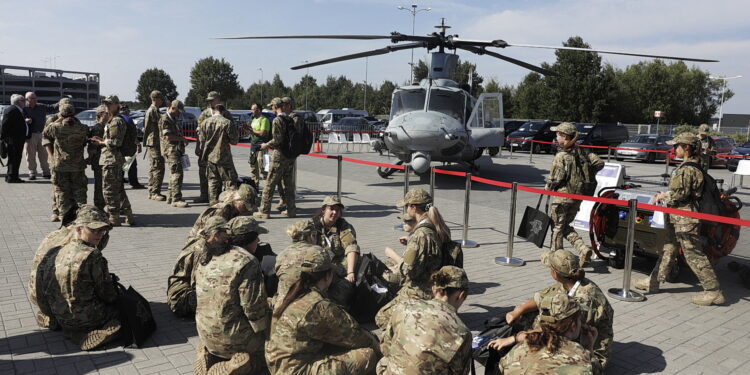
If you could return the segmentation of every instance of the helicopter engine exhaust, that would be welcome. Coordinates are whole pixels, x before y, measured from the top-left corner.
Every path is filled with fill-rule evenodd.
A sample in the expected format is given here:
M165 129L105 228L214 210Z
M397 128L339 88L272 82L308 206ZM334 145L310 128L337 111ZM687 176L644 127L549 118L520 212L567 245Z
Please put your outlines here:
M419 152L414 152L412 156L411 162L409 164L413 171L419 174L426 172L429 168L431 163L431 158L429 153Z

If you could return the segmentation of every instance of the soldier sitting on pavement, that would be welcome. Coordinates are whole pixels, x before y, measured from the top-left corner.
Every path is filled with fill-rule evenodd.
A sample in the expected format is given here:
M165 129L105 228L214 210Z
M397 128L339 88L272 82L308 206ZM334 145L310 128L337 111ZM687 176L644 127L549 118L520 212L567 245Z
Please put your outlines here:
M93 211L85 211L78 215L73 228L74 236L72 240L60 249L53 261L46 262L46 284L43 289L50 309L50 315L61 327L65 336L80 346L81 350L91 350L117 338L121 325L118 319L119 313L115 306L117 293L113 278L108 269L107 261L98 247L107 234L111 227L100 215Z
M265 357L271 374L369 374L374 371L379 346L375 337L363 328L342 308L325 297L325 292L334 280L331 258L318 246L310 245L304 252L303 261L300 268L299 279L295 281L281 302L274 309L270 338L265 347Z
M248 184L240 184L237 189L224 192L220 195L221 203L217 203L203 211L196 220L186 241L186 245L190 243L192 239L196 238L199 232L204 226L208 219L212 217L221 217L228 221L237 216L244 215L251 215L255 208L256 190Z
M472 359L471 343L472 339L471 333L457 314L457 310L465 301L468 295L469 281L464 270L454 266L445 266L431 276L433 283L432 290L434 298L430 300L414 300L402 304L394 310L383 333L381 344L383 358L377 363L377 375L395 374L450 374L463 375L469 372Z
M228 248L222 247L212 247L202 254L195 272L195 284L197 300L196 325L201 342L197 349L197 355L194 368L196 374L253 374L266 367L263 353L265 340L270 325L271 313L268 304L260 263L254 255L259 243L259 234L269 232L249 216L241 216L233 219L226 225L232 246Z
M690 301L695 304L706 306L725 303L725 299L721 291L714 269L702 248L700 234L700 219L679 215L665 214L666 240L662 251L649 277L638 280L634 283L634 287L653 293L659 293L659 283L665 282L671 266L677 254L677 249L681 247L686 263L697 277L704 289L704 293L694 296ZM701 201L704 185L703 170L685 163L700 163L698 152L700 148L700 139L692 133L683 133L666 143L674 145L676 157L684 159L682 165L675 169L669 181L669 190L665 192L659 192L653 199L657 202L664 202L667 207L690 211L698 211L696 203Z
M595 328L590 328L584 324L581 309L577 302L566 294L561 293L548 296L539 303L540 315L540 329L524 333L525 338L501 359L499 366L501 373L505 375L526 374L554 374L558 373L573 374L592 374L591 351L597 333Z
M178 100L173 100L168 108L166 113L162 115L158 121L157 131L160 135L160 140L159 144L161 149L156 160L159 158L166 158L170 173L167 203L175 207L183 208L189 206L183 199L182 193L183 173L182 157L185 153L185 147L186 141L177 123L177 118L184 109L184 104ZM153 195L151 199L160 200L165 200L160 198L154 198ZM163 173L161 178L153 177L155 179L163 180Z
M506 322L510 324L520 321L525 321L527 328L539 329L540 325L539 315L536 314L543 299L556 294L566 294L570 296L580 305L582 313L581 317L584 323L597 329L598 334L593 349L592 363L594 374L603 374L612 353L613 333L613 318L614 312L602 290L592 281L585 277L585 271L579 267L579 257L566 250L557 250L553 252L545 251L542 255L542 263L550 269L550 274L556 283L534 294L533 298L506 314ZM497 340L489 345L494 348L501 348L515 343L514 336ZM533 318L533 326L528 325Z

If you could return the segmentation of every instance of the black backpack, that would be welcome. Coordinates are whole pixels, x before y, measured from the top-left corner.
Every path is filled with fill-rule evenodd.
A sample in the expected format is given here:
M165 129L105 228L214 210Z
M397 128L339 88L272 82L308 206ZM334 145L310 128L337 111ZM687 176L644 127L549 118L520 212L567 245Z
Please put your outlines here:
M696 168L701 171L704 181L702 195L700 201L698 203L697 211L703 213L714 215L723 216L726 214L725 207L721 199L721 192L718 187L715 179L705 171L703 169L698 163L692 162L685 162L679 167L688 166ZM714 222L701 221L706 224L710 223L717 224Z
M118 282L115 275L114 280L118 295L116 305L119 312L119 316L122 327L121 334L124 346L130 346L141 347L149 336L156 330L156 323L148 301L131 286L126 289L123 285Z
M456 241L448 241L447 243L443 244L442 249L443 255L442 266L446 266L449 265L458 267L463 269L463 254L462 247L460 243Z
M288 158L295 158L302 154L306 154L310 152L313 142L313 137L312 133L309 129L306 122L299 116L292 114L292 116L280 116L285 125L286 143L281 145L280 150L283 155Z
M378 311L389 302L395 298L396 292L391 289L388 284L383 278L383 274L387 271L387 266L375 256L370 253L361 255L356 276L354 299L351 310L351 314L360 324L373 322Z
M120 117L126 125L126 130L125 135L123 139L123 143L120 149L123 156L135 156L137 149L136 141L137 143L137 129L132 121L126 121L124 118Z
M472 357L473 361L477 361L485 367L485 375L492 375L499 374L499 360L508 353L513 346L504 348L499 352L488 347L489 344L492 340L509 337L523 330L519 325L508 325L504 316L500 317L492 318L485 321L485 329L473 338L472 347Z

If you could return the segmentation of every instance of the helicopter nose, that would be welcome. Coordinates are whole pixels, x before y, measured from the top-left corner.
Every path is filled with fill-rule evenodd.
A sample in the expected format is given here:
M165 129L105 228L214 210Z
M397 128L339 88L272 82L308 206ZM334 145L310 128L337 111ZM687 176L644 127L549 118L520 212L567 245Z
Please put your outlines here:
M409 164L412 169L417 173L422 173L426 172L429 168L431 163L431 158L429 153L420 152L416 152L412 154L411 162Z

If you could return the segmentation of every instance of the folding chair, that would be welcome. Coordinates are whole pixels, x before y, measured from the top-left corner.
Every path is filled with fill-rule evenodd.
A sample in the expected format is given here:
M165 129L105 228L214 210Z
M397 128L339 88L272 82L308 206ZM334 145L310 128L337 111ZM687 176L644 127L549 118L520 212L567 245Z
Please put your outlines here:
M339 138L338 133L333 132L329 132L328 135L327 143L330 144L336 144L337 146L337 153L340 146L341 142L341 140ZM329 153L330 151L330 146L329 148Z
M362 141L362 139L360 133L353 133L352 143L356 145L361 145Z
M365 145L365 149L369 152L370 148L370 144L371 140L370 135L369 133L363 133L361 134L362 140L362 144Z
M750 160L743 160L745 159L739 161L736 171L732 174L731 187L734 187L734 180L736 176L740 176L740 182L738 187L743 188L742 183L743 185L743 180L744 176L750 176Z

